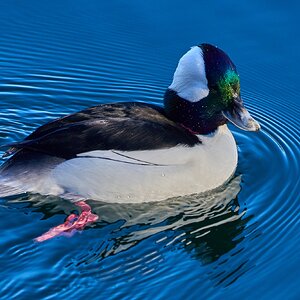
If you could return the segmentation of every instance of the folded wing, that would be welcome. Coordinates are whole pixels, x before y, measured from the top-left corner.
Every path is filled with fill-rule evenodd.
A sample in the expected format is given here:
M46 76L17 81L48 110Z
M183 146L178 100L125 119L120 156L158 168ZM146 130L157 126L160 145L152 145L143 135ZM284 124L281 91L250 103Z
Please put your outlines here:
M178 145L193 146L200 143L199 139L184 128L165 117L163 109L157 106L140 103L120 103L116 104L108 104L92 107L71 115L55 120L40 127L21 142L8 145L10 147L6 153L9 155L14 153L21 149L25 149L44 153L50 155L68 159L75 157L79 154L96 150L109 150L132 151L170 148Z

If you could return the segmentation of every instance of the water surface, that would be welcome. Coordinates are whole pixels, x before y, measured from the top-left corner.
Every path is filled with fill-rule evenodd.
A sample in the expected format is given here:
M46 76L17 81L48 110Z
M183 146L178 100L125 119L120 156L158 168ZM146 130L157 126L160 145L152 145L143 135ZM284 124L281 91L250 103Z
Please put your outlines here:
M261 1L218 1L217 5L206 1L95 1L65 0L44 2L31 0L25 1L12 0L0 2L0 144L21 140L37 127L59 116L101 103L134 100L161 104L164 91L170 82L178 60L191 46L204 42L218 45L228 53L237 66L241 77L242 96L251 113L262 125L261 133L246 133L230 126L238 143L239 163L235 177L225 186L212 193L172 199L164 202L139 205L115 205L88 201L102 218L99 222L71 238L61 237L39 244L32 242L34 238L61 222L75 207L70 203L55 197L43 197L39 195L23 195L0 200L1 233L0 254L1 275L0 299L65 299L72 296L81 299L299 299L300 293L299 164L299 66L300 43L298 36L299 23L298 18L299 4Z

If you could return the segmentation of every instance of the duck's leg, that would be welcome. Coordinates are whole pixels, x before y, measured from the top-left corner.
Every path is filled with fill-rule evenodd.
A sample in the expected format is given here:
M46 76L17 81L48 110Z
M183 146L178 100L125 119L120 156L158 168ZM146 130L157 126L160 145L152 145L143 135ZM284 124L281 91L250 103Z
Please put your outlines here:
M62 224L52 228L48 231L40 236L34 239L35 241L40 242L50 239L56 236L63 235L70 236L76 231L83 230L85 226L90 224L96 221L99 217L91 212L91 207L84 201L80 201L75 203L75 205L81 208L81 212L79 215L73 214L69 215L66 219L66 221Z

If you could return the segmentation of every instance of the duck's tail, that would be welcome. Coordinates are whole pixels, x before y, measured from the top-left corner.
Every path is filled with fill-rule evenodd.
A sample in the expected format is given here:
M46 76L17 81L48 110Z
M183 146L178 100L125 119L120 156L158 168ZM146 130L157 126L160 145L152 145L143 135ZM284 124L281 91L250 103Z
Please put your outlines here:
M18 195L25 193L26 191L24 190L20 187L16 185L15 186L13 182L8 182L4 180L4 179L0 177L0 198L9 197L9 196Z
M30 169L30 165L31 161L29 156L26 151L20 150L16 149L11 152L6 151L3 157L14 154L14 155L4 162L0 167L0 198L18 195L26 193L25 184L21 184L27 182L28 172ZM11 146L9 145L5 145L4 147Z
M6 162L0 166L0 198L2 198L20 194L24 193L24 191L19 188L15 183L8 180L5 175L5 171L9 163ZM7 150L3 156L4 157L10 155ZM1 146L0 146L1 149L3 147Z
M0 197L5 197L23 194L28 192L47 193L51 194L54 189L57 193L57 189L62 189L53 181L51 173L56 166L65 160L64 159L33 151L21 149L16 152L13 156L6 161L0 167Z

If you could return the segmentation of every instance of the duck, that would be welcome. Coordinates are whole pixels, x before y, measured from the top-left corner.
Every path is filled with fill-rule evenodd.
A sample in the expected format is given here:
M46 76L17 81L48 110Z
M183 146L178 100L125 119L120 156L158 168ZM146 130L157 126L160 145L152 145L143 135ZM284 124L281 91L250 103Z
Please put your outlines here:
M36 240L42 241L75 229L80 230L98 219L86 202L87 199L115 203L139 203L165 200L170 198L210 191L228 182L235 172L238 161L237 145L233 136L227 125L228 121L244 131L259 131L260 125L250 114L243 104L240 93L240 79L235 65L226 53L216 46L205 43L190 48L180 59L171 82L165 92L163 106L140 102L124 102L100 104L54 120L41 126L21 141L1 146L7 148L3 157L9 157L0 168L0 198L25 193L35 193L58 196L73 202L82 210L80 215L70 215L64 223L52 229Z

